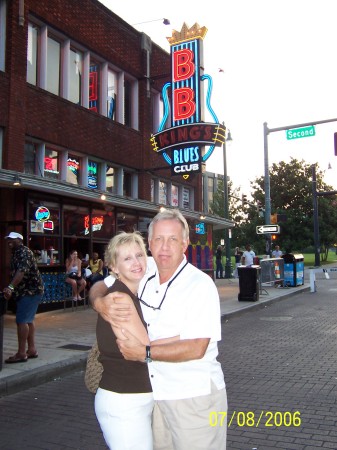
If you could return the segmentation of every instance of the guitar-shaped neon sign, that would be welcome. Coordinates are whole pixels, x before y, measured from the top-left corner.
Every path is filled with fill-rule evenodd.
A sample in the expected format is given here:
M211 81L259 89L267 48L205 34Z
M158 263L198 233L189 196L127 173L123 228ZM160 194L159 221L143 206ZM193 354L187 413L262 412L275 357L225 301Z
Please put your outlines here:
M151 135L152 148L157 152L161 152L165 160L171 167L171 175L182 175L183 179L188 179L191 173L197 173L201 172L202 165L212 154L215 146L221 146L225 140L225 127L219 123L216 115L211 106L210 101L213 86L211 76L203 74L203 40L207 32L207 27L200 27L197 23L190 28L184 23L180 32L173 30L172 37L168 38L171 48L172 81L163 85L162 94L164 106L164 114L157 133ZM207 81L207 90L205 98L207 109L215 123L204 123L204 81ZM168 122L171 111L171 128L165 128ZM168 93L170 87L172 92L170 101Z

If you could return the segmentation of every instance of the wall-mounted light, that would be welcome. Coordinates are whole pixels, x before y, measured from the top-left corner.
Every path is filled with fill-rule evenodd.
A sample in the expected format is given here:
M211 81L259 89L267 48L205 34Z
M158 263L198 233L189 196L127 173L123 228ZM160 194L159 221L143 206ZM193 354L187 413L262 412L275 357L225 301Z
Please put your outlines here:
M24 0L19 0L19 24L20 26L24 26Z
M105 194L101 194L100 199L104 201L105 199L106 201L106 195Z
M206 218L206 216L202 215L200 215L200 220L205 220Z
M17 175L15 175L14 178L13 182L13 186L21 186L21 178Z

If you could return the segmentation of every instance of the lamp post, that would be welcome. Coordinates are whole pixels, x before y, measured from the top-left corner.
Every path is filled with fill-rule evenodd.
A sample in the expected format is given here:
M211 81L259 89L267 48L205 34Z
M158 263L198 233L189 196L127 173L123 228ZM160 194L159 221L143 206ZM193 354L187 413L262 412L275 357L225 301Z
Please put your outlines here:
M314 244L315 262L315 266L320 266L320 249L319 228L318 213L317 190L316 169L316 165L312 163L311 169L312 167L312 184L313 200L313 204L314 238Z
M228 129L228 134L224 141L223 146L223 157L224 179L224 217L229 220L229 202L228 187L227 172L226 149L226 141L232 141L231 132ZM231 247L229 234L230 232L227 227L225 230L225 256L226 260L225 267L225 279L232 278L232 270L233 268L231 262Z
M160 21L165 25L170 25L170 20L166 18L158 18L160 19L155 19L151 20L138 23L132 24L132 26L136 26L138 25L150 23Z

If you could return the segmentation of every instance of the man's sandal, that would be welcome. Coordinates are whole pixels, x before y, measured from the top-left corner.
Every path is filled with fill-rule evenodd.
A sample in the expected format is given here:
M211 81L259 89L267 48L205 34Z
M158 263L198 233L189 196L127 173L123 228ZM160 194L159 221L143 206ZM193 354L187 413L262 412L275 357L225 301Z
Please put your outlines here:
M27 362L28 358L27 356L24 357L20 356L18 353L14 355L9 357L9 358L5 360L5 364L6 363L10 364L17 363Z
M28 359L33 359L38 358L38 354L37 352L33 354L31 354L27 352L26 354Z

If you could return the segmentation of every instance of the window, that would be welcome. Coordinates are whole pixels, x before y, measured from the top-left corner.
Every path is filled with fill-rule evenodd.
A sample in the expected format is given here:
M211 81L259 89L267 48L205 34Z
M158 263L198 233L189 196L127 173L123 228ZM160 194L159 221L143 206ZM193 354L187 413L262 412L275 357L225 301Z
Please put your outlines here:
M103 238L108 239L115 235L115 215L114 211L98 210L94 209L92 212L92 235L93 239Z
M113 166L107 165L106 176L106 190L111 193L116 193L115 182L115 170Z
M98 112L99 110L98 97L99 99L99 67L97 63L93 62L90 63L89 84L89 109L93 111Z
M99 166L97 162L91 161L89 159L88 164L88 188L95 189L99 188L98 187L98 170Z
M3 147L3 128L0 128L0 168L2 168L2 163Z
M24 172L28 174L35 174L36 160L36 148L35 144L26 142L25 144L24 161Z
M190 189L183 187L183 208L190 208Z
M78 157L73 155L68 154L67 167L67 174L66 181L73 184L79 184L80 174L80 162Z
M127 126L131 127L132 125L132 109L131 104L132 94L131 90L132 86L130 81L125 79L124 84L124 124Z
M6 1L4 0L0 0L0 69L1 71L5 71L5 66L6 46L6 15L7 17L6 10Z
M153 179L151 179L151 202L155 202L155 180Z
M210 211L210 206L213 201L214 195L214 178L212 177L208 177L208 211Z
M48 178L58 179L59 177L59 154L58 152L51 149L46 148L45 152L44 161L44 176Z
M47 85L46 89L50 92L58 96L60 92L60 43L49 37L48 36L47 47Z
M82 53L74 49L70 49L70 58L69 81L69 86L70 84L69 93L69 100L76 104L81 104L82 71L83 57Z
M90 233L90 217L88 208L72 205L64 205L63 219L64 235L74 236L81 237L87 237Z
M117 86L117 77L116 73L109 69L108 72L108 82L107 103L107 117L111 119L115 119L116 108Z
M171 191L171 206L178 207L179 205L179 200L178 193L179 195L179 190L178 186L172 184Z
M167 200L167 183L162 181L159 181L159 203L163 205L167 205L168 201Z
M129 197L131 197L132 193L132 174L128 172L124 172L123 183L123 195Z
M39 31L38 27L33 24L29 23L28 26L28 34L27 57L27 73L26 78L28 83L35 85L37 85L37 66L38 44L38 39Z

